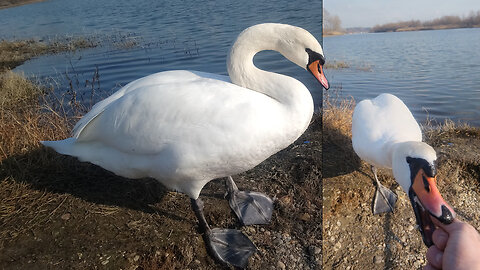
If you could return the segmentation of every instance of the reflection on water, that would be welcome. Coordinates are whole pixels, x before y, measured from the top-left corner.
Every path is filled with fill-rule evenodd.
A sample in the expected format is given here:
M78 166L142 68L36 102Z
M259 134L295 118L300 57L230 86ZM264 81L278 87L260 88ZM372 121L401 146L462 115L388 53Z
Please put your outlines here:
M339 69L330 69L326 71L334 88L341 89L341 96L352 96L357 102L366 98L372 98L381 93L388 92L396 95L403 100L412 111L417 120L422 122L428 117L441 122L445 119L449 118L457 122L466 122L472 125L480 126L480 51L477 46L480 42L480 28L411 32L364 34L360 34L330 37L324 39L324 44L327 60L343 61L348 64L351 68ZM357 68L365 66L371 67L368 69Z

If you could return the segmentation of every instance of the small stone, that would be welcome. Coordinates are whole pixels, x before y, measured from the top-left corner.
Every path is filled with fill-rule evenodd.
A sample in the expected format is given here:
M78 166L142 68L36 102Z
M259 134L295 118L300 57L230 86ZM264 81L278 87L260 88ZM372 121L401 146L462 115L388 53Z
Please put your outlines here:
M300 220L305 221L310 221L311 217L311 215L307 213L304 213L300 215Z
M282 244L284 242L279 238L277 238L273 240L273 244L277 245L277 246Z
M340 250L342 246L340 242L337 242L334 246L334 251L336 251Z
M133 259L136 263L140 258L140 256L139 255L135 255Z
M62 215L61 218L62 220L66 220L70 219L71 215L70 213L66 213Z
M374 256L374 262L375 264L379 264L383 263L383 257L381 255L378 255Z
M105 265L109 263L109 260L108 259L101 262L103 266L104 265Z
M292 203L292 198L289 196L287 195L282 197L279 200L281 203L288 206L289 205Z
M279 261L277 263L278 270L279 269L285 270L286 268L285 264L283 262Z
M321 248L315 246L311 246L310 245L309 250L310 255L315 256L313 255L317 255L321 253Z

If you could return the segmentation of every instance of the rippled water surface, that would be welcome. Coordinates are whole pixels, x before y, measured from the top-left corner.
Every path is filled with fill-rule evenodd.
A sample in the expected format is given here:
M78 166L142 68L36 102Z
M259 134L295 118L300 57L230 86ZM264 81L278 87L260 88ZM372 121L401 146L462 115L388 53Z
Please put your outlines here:
M328 61L341 61L347 63L350 68L338 69L327 69L327 76L333 86L332 90L339 89L342 96L352 96L357 102L366 98L372 98L381 93L387 92L395 94L403 100L412 111L418 121L423 121L428 117L441 122L448 117L456 122L465 122L480 127L480 28L393 33L358 34L324 38L324 49Z
M290 24L305 28L320 40L321 36L321 1L256 1L252 0L240 1L207 1L177 0L169 1L81 0L51 0L35 4L0 10L0 38L13 39L33 38L38 39L51 39L56 37L75 36L93 37L103 42L101 47L76 52L50 56L43 56L28 62L15 70L43 78L54 78L59 89L68 90L70 81L80 95L88 98L91 92L87 82L92 80L97 70L100 83L95 85L95 91L99 92L110 93L129 82L152 73L174 69L190 69L226 75L226 53L240 31L252 25L265 22L276 22ZM284 59L278 53L266 52L258 55L254 61L262 68L292 76L302 81L311 91L318 109L321 102L321 86L308 72Z

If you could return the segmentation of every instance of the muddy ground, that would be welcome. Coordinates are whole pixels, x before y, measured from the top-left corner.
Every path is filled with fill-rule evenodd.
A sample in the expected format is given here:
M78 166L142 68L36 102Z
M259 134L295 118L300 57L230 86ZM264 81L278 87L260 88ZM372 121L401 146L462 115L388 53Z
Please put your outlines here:
M40 146L27 146L22 154L8 157L0 162L0 231L0 269L224 269L208 256L187 196L169 191L152 179L130 180L116 176L94 165L80 162L73 158L60 155ZM222 180L211 181L203 190L201 196L204 200L207 221L214 227L242 229L258 247L259 252L251 257L248 269L320 269L322 260L321 253L321 142L321 124L318 116L309 129L296 143L265 161L254 169L234 178L240 188L263 192L276 199L271 225L241 227L224 198L225 189Z
M351 143L351 107L346 109L328 109L324 111L323 176L323 245L324 269L421 269L426 263L426 249L416 228L415 217L408 197L394 180L390 170L379 170L379 180L397 193L399 198L394 213L372 215L372 205L375 189L373 177L369 165L359 159L354 152ZM438 162L438 186L445 200L453 206L460 219L468 221L478 229L480 228L480 153L480 130L467 127L445 127L440 130L425 130L425 140L437 150Z

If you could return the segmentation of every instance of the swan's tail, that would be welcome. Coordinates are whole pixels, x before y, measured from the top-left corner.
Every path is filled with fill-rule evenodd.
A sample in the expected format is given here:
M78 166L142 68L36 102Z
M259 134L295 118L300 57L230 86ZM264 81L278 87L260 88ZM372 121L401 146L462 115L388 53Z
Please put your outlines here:
M44 146L52 148L57 152L61 154L68 155L73 155L73 146L76 140L75 138L68 138L64 140L54 141L41 141L41 142Z

